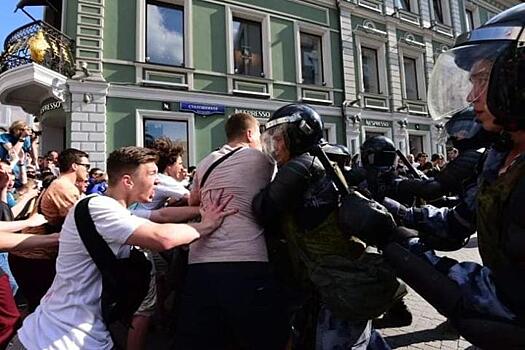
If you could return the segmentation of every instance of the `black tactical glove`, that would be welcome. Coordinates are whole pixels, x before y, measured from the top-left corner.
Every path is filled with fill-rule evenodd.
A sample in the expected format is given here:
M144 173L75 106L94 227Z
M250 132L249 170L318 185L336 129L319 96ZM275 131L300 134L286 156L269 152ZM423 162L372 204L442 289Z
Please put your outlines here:
M393 239L395 232L396 224L392 216L385 207L373 200L368 199L357 192L353 192L342 199L342 204L339 210L339 226L342 232L349 236L356 236L369 245L373 245L381 247Z
M392 215L397 223L401 226L403 224L403 220L408 210L408 208L399 202L388 197L385 197L382 203L385 207Z
M447 191L460 191L464 182L476 177L479 164L483 157L483 152L476 150L467 150L459 154L457 158L448 163L446 167L438 174L436 178Z

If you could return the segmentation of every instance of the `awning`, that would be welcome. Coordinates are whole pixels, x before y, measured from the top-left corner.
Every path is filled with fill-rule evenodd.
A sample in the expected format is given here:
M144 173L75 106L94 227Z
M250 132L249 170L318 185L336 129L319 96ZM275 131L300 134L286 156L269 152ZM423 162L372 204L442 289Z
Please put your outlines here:
M61 0L20 0L17 5L15 9L22 9L26 6L49 6L56 10L56 9L60 7Z

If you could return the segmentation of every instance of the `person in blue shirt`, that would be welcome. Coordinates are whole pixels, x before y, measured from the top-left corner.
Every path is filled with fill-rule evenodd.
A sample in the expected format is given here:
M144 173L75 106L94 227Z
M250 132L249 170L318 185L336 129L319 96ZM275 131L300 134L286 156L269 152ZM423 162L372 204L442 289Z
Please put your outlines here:
M19 158L19 154L22 150L27 153L30 152L32 147L31 142L31 129L25 121L17 120L12 123L7 133L0 134L0 159L6 161L13 162Z
M87 195L95 193L102 194L106 191L107 187L107 183L104 172L99 168L92 168L89 172L89 180L88 178L89 183L86 192Z

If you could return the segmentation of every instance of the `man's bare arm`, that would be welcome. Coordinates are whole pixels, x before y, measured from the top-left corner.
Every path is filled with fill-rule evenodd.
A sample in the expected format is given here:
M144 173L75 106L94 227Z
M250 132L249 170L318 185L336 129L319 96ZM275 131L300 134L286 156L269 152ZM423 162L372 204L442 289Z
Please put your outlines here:
M172 223L183 222L194 219L199 217L200 213L199 207L195 206L193 207L184 206L186 207L167 207L158 209L151 212L149 219L156 223Z
M31 250L35 248L45 248L54 247L58 246L59 233L44 235L23 234L4 232L0 232L0 250L5 251L16 251Z
M180 245L188 244L201 237L211 233L222 224L224 218L237 212L237 209L224 209L233 197L229 196L221 202L218 200L205 210L201 209L202 222L190 224L159 224L152 222L148 222L141 225L133 232L126 242L126 244L140 246L140 247L157 251L167 250Z

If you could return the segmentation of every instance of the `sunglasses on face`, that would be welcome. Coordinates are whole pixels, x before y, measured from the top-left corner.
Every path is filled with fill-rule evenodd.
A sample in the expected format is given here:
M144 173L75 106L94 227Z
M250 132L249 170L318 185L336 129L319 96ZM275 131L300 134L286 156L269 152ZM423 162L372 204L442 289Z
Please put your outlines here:
M76 163L77 165L81 165L85 167L86 170L89 170L91 165L88 163Z

